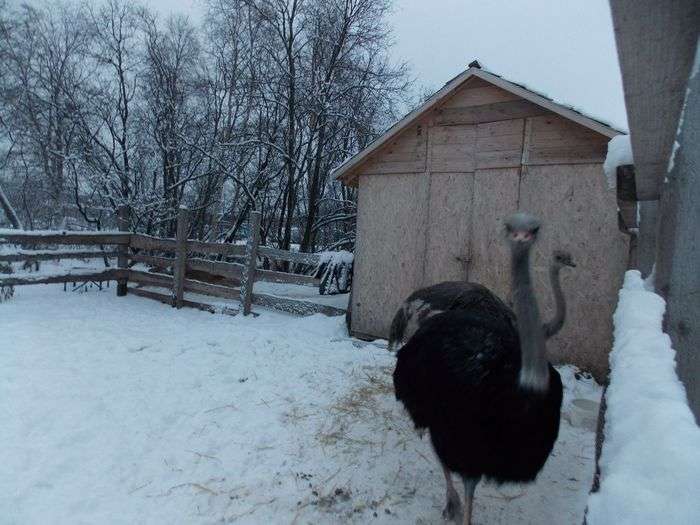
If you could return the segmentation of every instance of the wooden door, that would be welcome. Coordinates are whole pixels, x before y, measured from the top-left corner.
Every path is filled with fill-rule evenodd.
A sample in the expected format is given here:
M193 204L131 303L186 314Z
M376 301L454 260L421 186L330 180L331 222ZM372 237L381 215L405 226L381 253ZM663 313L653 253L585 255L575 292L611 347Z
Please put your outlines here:
M471 242L472 240L471 259L469 266L469 280L484 285L505 301L510 304L511 298L509 251L504 238L504 220L518 209L519 181L519 168L502 168L496 169L477 170L474 175L474 188Z
M530 166L524 170L520 191L520 209L532 213L541 219L543 224L538 241L533 251L532 266L533 278L538 301L544 319L550 318L555 311L548 272L552 251L556 249L568 249L578 267L562 271L562 287L567 300L567 318L563 331L548 343L548 353L555 362L573 362L603 377L607 367L607 354L611 344L612 320L617 294L624 273L627 248L627 240L617 227L615 190L607 190L600 164L574 164L568 165Z
M430 178L427 236L423 285L427 286L445 281L467 279L467 267L470 254L470 240L473 200L474 173L456 173L431 173Z
M422 286L424 265L429 178L421 174L387 174L383 175L361 175L359 185L355 276L353 280L361 286L354 286L352 309L352 331L358 335L386 337L393 317L402 301L411 293Z

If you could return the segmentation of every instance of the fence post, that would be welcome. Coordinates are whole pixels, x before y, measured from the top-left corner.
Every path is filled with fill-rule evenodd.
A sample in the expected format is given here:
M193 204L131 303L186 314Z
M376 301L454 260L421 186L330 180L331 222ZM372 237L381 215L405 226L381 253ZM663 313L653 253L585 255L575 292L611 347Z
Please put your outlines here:
M174 276L173 305L178 309L182 307L184 296L184 284L186 272L187 254L187 238L189 222L189 212L186 207L182 206L178 210L176 240L176 257L174 269Z
M252 299L256 268L257 264L257 255L260 238L260 233L261 213L257 211L251 211L249 221L249 237L246 245L245 260L241 284L241 301L243 308L243 314L248 315L251 310Z
M118 231L125 232L129 231L129 220L130 210L128 205L121 205L118 210ZM128 265L128 245L122 245L117 246L118 257L117 260L117 267L120 269L126 270ZM121 297L127 295L127 287L128 279L125 277L117 280L117 296Z

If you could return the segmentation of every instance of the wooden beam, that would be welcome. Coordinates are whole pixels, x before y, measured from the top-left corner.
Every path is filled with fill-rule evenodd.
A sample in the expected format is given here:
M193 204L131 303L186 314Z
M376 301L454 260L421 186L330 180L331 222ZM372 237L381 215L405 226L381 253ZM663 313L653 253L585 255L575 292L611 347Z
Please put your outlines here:
M147 250L157 250L170 252L174 252L176 249L176 243L175 239L167 239L141 234L132 234L130 242L130 246L133 248Z
M187 269L189 270L205 272L215 276L221 276L240 280L243 276L244 265L237 263L229 263L217 261L213 261L197 258L187 260Z
M251 211L249 221L249 238L246 246L244 270L241 281L241 299L244 317L250 313L255 278L257 267L257 256L259 247L260 233L261 213L257 211Z
M170 275L158 273L154 273L131 269L129 272L129 280L143 285L163 287L172 289L173 283L173 277Z
M163 268L172 268L175 264L175 259L171 257L166 257L150 256L140 253L138 254L130 254L129 259L135 262L145 263L156 267Z
M312 276L267 270L258 269L256 272L256 280L277 283L283 283L314 286L318 286L320 281Z
M20 251L18 253L10 254L0 255L0 262L11 262L57 260L72 259L112 258L117 257L118 252L114 251L98 251L94 250L88 251Z
M665 2L657 0L611 0L610 5L627 109L635 167L637 172L636 189L639 200L657 200L660 194L676 135L688 79L693 62L700 32L700 3L696 0L678 0Z
M616 172L616 177L617 199L621 201L630 202L637 202L637 196L635 176L635 169L633 165L625 165L623 166L618 166Z
M129 215L130 211L128 206L122 205L118 211L118 226L120 231L127 232L130 224ZM128 245L122 245L118 247L118 254L117 267L121 269L126 269L128 265L128 261L127 257L128 251ZM117 286L116 295L120 297L127 295L127 279L128 273L124 273L126 274L118 281Z
M546 113L543 108L526 100L516 100L514 101L504 102L461 108L442 108L435 110L435 122L440 125L476 124L481 123L517 119L542 115Z
M283 311L297 315L306 316L318 313L330 316L336 316L345 315L347 310L331 306L305 301L279 297L266 294L254 293L252 302L257 305Z
M264 246L260 246L258 250L258 255L274 259L309 265L318 265L320 258L318 254L294 252Z
M180 207L178 211L176 239L176 246L175 263L173 272L174 280L173 296L174 300L174 304L177 309L181 308L184 297L184 281L186 272L187 256L187 238L189 223L189 213L188 209L184 207Z
M215 314L217 313L232 316L239 314L239 309L232 308L227 306L219 307L210 304L184 299L181 306L193 308ZM142 297L156 300L164 304L171 305L172 303L172 298L171 294L166 294L135 287L128 287L128 293Z
M184 283L184 287L186 291L228 299L239 300L240 298L240 289L206 283L200 281L185 279Z
M74 232L60 231L32 231L2 230L0 233L0 243L5 243L25 245L61 244L66 245L125 245L129 244L131 234L125 233Z
M10 274L6 277L0 278L0 286L14 286L23 285L46 284L74 282L88 282L93 281L97 282L115 280L125 277L129 273L124 270L111 268L102 271L78 273L68 273L57 275L48 275L24 276L20 277Z
M188 251L193 252L212 253L232 257L236 256L243 257L245 253L245 246L226 243L216 243L192 240L188 240Z

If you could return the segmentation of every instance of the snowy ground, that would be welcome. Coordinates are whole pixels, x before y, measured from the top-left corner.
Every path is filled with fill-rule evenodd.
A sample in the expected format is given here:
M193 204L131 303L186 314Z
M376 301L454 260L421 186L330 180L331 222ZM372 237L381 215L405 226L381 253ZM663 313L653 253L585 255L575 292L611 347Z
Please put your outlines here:
M117 299L114 289L64 294L61 285L18 287L14 300L0 304L0 419L0 520L3 524L182 523L440 523L445 488L427 439L419 440L393 397L390 378L395 357L378 346L347 339L342 318L296 318L265 310L259 317L230 317L186 309L178 310L135 295ZM563 420L558 442L536 484L524 487L479 486L476 496L475 523L580 524L593 472L594 435ZM597 399L601 392L588 380L575 381L570 367L562 370L567 387L565 413L573 396Z

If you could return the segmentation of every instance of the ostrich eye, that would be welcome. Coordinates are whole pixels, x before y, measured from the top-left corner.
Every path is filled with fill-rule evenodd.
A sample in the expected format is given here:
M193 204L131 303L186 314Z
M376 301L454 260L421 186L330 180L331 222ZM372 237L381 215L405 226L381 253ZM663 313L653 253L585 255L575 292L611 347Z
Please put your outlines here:
M540 227L539 226L534 228L533 227L532 233L533 235L537 235L539 231Z

